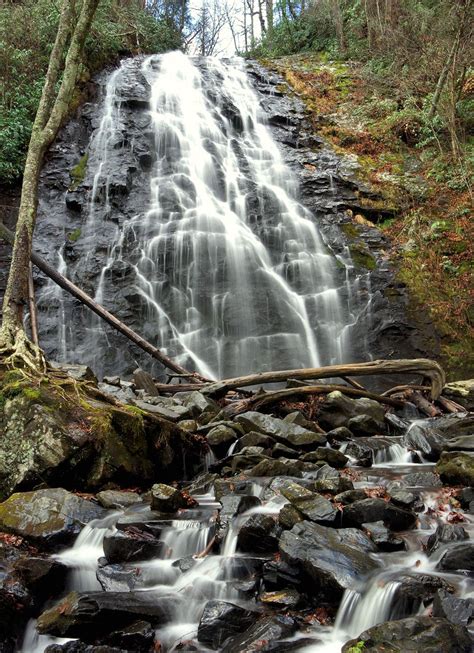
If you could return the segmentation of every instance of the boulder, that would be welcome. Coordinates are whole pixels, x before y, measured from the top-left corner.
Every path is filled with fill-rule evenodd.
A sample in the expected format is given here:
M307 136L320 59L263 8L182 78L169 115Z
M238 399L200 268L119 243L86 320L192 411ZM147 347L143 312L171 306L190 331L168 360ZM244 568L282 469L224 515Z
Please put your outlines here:
M443 389L443 395L454 400L455 401L460 404L469 411L474 411L474 379L467 379L453 382L446 384Z
M140 530L136 528L131 527L124 530L118 530L111 534L106 535L103 541L104 554L110 564L126 562L149 560L156 557L162 557L166 547L164 543L149 533Z
M197 505L197 501L195 500L189 495L173 487L163 484L154 484L151 489L151 508L154 510L165 513L173 513L182 508L189 508Z
M198 419L201 422L206 423L220 412L221 408L217 402L198 391L194 391L185 394L182 398L182 403L189 409L190 417Z
M207 435L207 442L219 458L225 456L231 444L237 440L237 434L233 429L225 425L219 425L210 430Z
M234 604L219 600L212 600L207 602L204 608L199 625L197 639L214 649L219 649L227 639L245 631L255 620L258 615L258 613L244 609Z
M375 522L362 524L363 528L380 551L386 552L390 552L404 550L406 549L406 543L402 538L394 534L384 525L383 521L379 521Z
M447 441L444 448L448 451L459 451L474 452L474 435L463 435L451 439Z
M280 511L278 519L280 526L284 529L291 529L296 524L304 520L303 515L291 504L289 503L284 505Z
M249 475L253 477L272 477L289 475L287 476L301 477L302 473L295 461L284 462L283 460L266 459L261 461L249 470Z
M236 421L244 427L248 432L252 431L256 431L270 436L278 442L293 448L301 448L307 450L319 445L325 444L326 440L325 436L295 424L264 414L253 411L249 411L236 417Z
M295 525L291 531L284 531L280 539L279 548L283 561L298 568L304 584L311 592L312 596L331 604L337 605L345 589L356 589L360 582L379 567L378 563L367 554L376 550L375 546L365 534L356 529L331 529L306 521Z
M346 442L352 440L353 436L352 432L346 427L342 426L331 430L326 433L326 437L329 443L333 446L340 445L341 442Z
M63 591L69 571L67 567L58 561L52 558L28 557L20 558L13 563L12 568L15 574L22 584L32 594L35 607L41 605L46 599L59 594Z
M334 497L335 502L340 503L344 505L347 505L356 501L364 500L367 496L363 489L352 489L341 492Z
M337 511L329 500L321 495L315 493L292 481L288 481L280 487L280 492L291 504L305 518L318 523L327 524L332 524L335 520L337 515Z
M271 515L257 514L248 518L241 527L238 534L237 546L238 550L245 552L260 553L272 553L278 549L278 541L281 530L279 526Z
M465 529L459 524L440 524L435 531L428 539L426 547L427 549L428 555L432 555L441 545L456 542L461 542L469 539L469 536Z
M341 653L351 653L355 650L360 650L364 653L464 653L470 653L472 649L472 643L467 629L462 626L455 625L444 619L424 616L418 616L394 621L388 621L367 630L354 639L346 642L342 648ZM359 646L362 641L363 646Z
M383 434L386 430L384 423L375 419L369 415L363 414L350 418L347 423L347 426L355 437L365 437L379 434Z
M415 526L417 518L416 514L412 512L398 507L390 503L378 498L368 498L363 500L354 502L344 507L343 512L343 521L349 525L355 525L359 527L365 523L381 521L393 530L406 530Z
M305 454L300 458L304 461L312 462L323 461L327 463L328 465L337 469L345 467L349 459L344 454L337 450L326 447L319 447L312 451Z
M402 439L405 446L412 450L419 451L427 459L431 461L437 461L446 445L447 441L445 437L433 429L431 425L424 422L412 424Z
M338 390L327 395L326 401L320 407L320 411L318 417L318 421L324 429L329 431L336 428L347 426L347 422L352 418L358 415L366 415L372 418L378 422L383 423L385 411L382 405L375 401L364 398L354 400L344 395Z
M114 631L101 639L101 644L108 646L117 647L121 650L132 651L135 653L149 653L154 650L155 638L155 631L148 621L138 620L127 626L125 626Z
M436 471L439 473L441 481L445 484L454 485L463 485L470 486L474 485L474 453L460 452L443 452L436 466Z
M433 472L412 472L404 476L403 482L406 487L418 488L431 488L442 487L442 483L438 475Z
M433 604L432 613L434 617L439 617L447 619L452 623L467 627L471 625L474 620L474 599L460 599L444 589L439 589L434 597Z
M298 567L290 565L283 560L278 559L266 562L263 566L262 572L264 588L268 591L278 591L290 588L294 588L303 591L303 582Z
M294 589L283 590L270 592L265 592L259 595L259 601L266 606L273 607L280 609L285 608L296 608L300 603L302 598L300 593Z
M104 516L105 512L103 508L89 501L60 488L14 493L10 498L0 504L0 530L24 537L32 542L41 549L49 549L64 545L71 544L82 529L84 525L93 520Z
M439 562L437 568L446 571L474 571L474 543L468 542L464 542L453 546L448 549Z
M158 602L152 592L129 591L131 592L98 592L82 593L72 592L58 603L45 611L38 618L37 626L39 633L63 637L77 638L90 642L113 631L120 629L135 622L139 618L144 618L153 625L164 624L171 619L181 600L175 595L161 595Z
M126 592L143 588L144 584L143 569L137 575L137 568L135 567L118 564L105 564L98 567L96 574L97 580L104 591L109 592Z
M281 443L277 443L273 448L270 455L274 458L278 458L282 457L292 459L298 459L300 456L300 452Z
M460 489L456 495L456 497L460 503L462 508L466 510L470 509L474 501L474 487L467 487ZM471 511L472 513L472 508Z
M276 653L278 650L278 641L289 637L296 629L296 623L292 617L281 615L270 617L264 617L260 619L241 635L232 639L221 649L223 653L253 653L257 651L260 653Z
M245 447L250 446L259 446L268 449L275 445L275 440L269 436L253 431L251 431L240 437L236 445L236 451L239 451Z
M126 508L135 504L142 502L141 496L135 492L112 490L105 490L97 493L96 498L100 505L107 509L119 509Z

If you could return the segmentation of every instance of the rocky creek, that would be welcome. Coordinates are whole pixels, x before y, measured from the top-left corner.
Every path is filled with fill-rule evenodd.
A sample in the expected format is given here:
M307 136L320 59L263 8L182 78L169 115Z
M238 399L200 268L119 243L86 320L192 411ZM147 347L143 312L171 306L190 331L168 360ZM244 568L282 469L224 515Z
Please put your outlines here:
M43 489L15 493L0 505L2 576L1 583L2 651L28 653L158 651L256 651L321 653L335 651L444 651L459 653L472 651L473 585L473 482L472 433L474 418L467 412L423 420L414 406L388 411L369 399L352 400L334 392L319 406L317 423L296 410L278 416L251 411L223 421L219 405L196 392L176 398L154 397L112 378L117 385L101 384L102 391L133 394L139 404L164 413L203 436L209 450L188 481L129 490L109 489L82 496L63 489ZM193 420L180 419L179 411L199 401ZM377 424L376 434L361 436L361 422ZM65 476L74 474L73 461L69 461Z

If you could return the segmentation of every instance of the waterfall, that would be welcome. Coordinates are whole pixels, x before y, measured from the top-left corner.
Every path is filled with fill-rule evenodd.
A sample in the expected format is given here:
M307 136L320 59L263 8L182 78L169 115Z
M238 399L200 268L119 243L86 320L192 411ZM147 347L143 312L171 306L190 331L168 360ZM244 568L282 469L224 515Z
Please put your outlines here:
M102 113L88 147L87 174L79 190L83 195L81 240L87 254L82 261L70 260L66 273L80 285L92 284L95 299L134 324L139 331L180 363L213 378L236 375L250 371L315 366L349 360L350 327L356 322L350 270L339 255L336 259L321 238L313 215L300 203L297 179L286 163L268 125L242 61L190 58L177 51L163 55L127 60L108 79L104 89ZM66 311L63 306L59 318L57 355L92 365L99 374L123 367L123 350L115 350L97 318L84 312L78 320L84 325L78 334L63 323L82 310L76 306ZM44 306L49 294L45 291L39 301Z

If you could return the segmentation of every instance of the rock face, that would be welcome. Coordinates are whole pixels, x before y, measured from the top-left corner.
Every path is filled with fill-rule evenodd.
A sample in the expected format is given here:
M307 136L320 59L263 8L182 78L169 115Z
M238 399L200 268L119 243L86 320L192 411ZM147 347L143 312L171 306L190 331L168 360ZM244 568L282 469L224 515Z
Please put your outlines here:
M160 154L156 151L154 128L149 111L151 89L149 76L138 60L125 62L116 78L115 106L121 105L119 114L112 112L117 123L108 143L95 138L100 127L102 102L110 75L105 72L95 77L96 99L82 106L74 119L64 127L52 148L41 176L38 230L35 236L35 248L54 264L60 246L70 274L82 288L94 295L106 263L108 246L115 240L117 230L132 220L139 225L153 203L150 180ZM332 251L343 256L351 249L355 271L370 278L372 328L368 329L367 309L358 305L358 324L352 329L353 355L355 359L364 359L367 351L378 357L388 356L394 349L402 357L415 357L431 353L438 347L426 313L409 311L407 293L384 258L385 238L380 230L368 223L358 224L351 219L351 212L360 213L366 203L369 216L381 217L369 204L375 194L356 181L354 161L337 155L313 134L301 101L278 92L282 79L249 61L248 72L283 156L300 184L302 202L312 213L326 243ZM84 308L49 293L48 305L42 302L40 290L41 336L49 356L59 355L57 317L63 309L77 327L77 333L71 334L67 347L101 374L130 373L138 363L150 368L150 363L141 352L123 347L123 340L112 331L95 330L97 353L82 340L89 322ZM126 229L121 258L110 265L103 283L103 302L130 326L158 345L156 330L146 318L148 306L136 288L139 280L136 271L139 243L135 231ZM257 236L272 231L276 219L275 198L267 192L262 198L250 185L245 207L252 217L248 224ZM214 106L222 104L222 113L234 128L236 144L243 125L233 99L220 94L216 103L216 80L204 61L195 59L207 93L212 98ZM176 294L172 292L177 272L168 247L165 266L156 279L163 289L162 299L167 309L172 309ZM165 215L180 208L178 188L166 181L160 197ZM192 202L196 192L191 183L181 179L179 190ZM205 142L215 167L222 179L222 165L211 143ZM97 175L97 162L107 145L107 173ZM271 257L279 253L277 237L264 240ZM227 324L233 324L228 336L238 327L238 316L228 309L225 316ZM275 327L284 326L279 307L272 313ZM247 161L237 144L234 152L244 170ZM344 274L335 267L336 286L345 284ZM94 231L92 236L87 226L93 204ZM170 167L180 154L170 145ZM157 233L149 223L147 236L151 239ZM265 305L265 289L262 283L260 307ZM208 295L209 277L202 285L203 294ZM214 274L221 274L222 262L218 259ZM288 358L283 344L278 355ZM159 69L159 59L147 71ZM46 281L40 276L37 280L44 286ZM181 271L186 277L186 260ZM161 372L157 364L153 372ZM78 167L83 173L77 178Z
M205 606L199 625L198 632L198 641L202 642L210 646L214 649L219 649L226 640L246 630L255 620L258 613L252 612L244 609L236 605L222 601L214 600L208 602Z
M41 548L47 549L71 543L85 524L94 519L102 517L105 513L104 509L63 489L46 489L33 492L27 492L14 494L0 505L0 529L6 532L21 536L29 540Z
M414 617L395 621L385 622L362 633L356 638L346 643L342 648L342 653L351 653L351 647L356 647L359 641L365 645L359 650L369 653L383 653L387 651L391 653L441 653L469 653L471 649L471 639L466 628L458 625L454 625L445 619L425 617Z

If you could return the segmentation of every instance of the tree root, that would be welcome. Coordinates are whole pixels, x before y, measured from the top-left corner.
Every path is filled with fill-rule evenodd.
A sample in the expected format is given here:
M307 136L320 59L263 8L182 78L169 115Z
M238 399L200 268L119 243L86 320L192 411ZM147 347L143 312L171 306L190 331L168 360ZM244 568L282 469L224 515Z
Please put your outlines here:
M0 332L0 359L3 359L2 363L6 368L22 370L27 374L36 377L45 375L47 371L47 364L42 350L28 339L23 329L18 329L12 338L10 333Z

